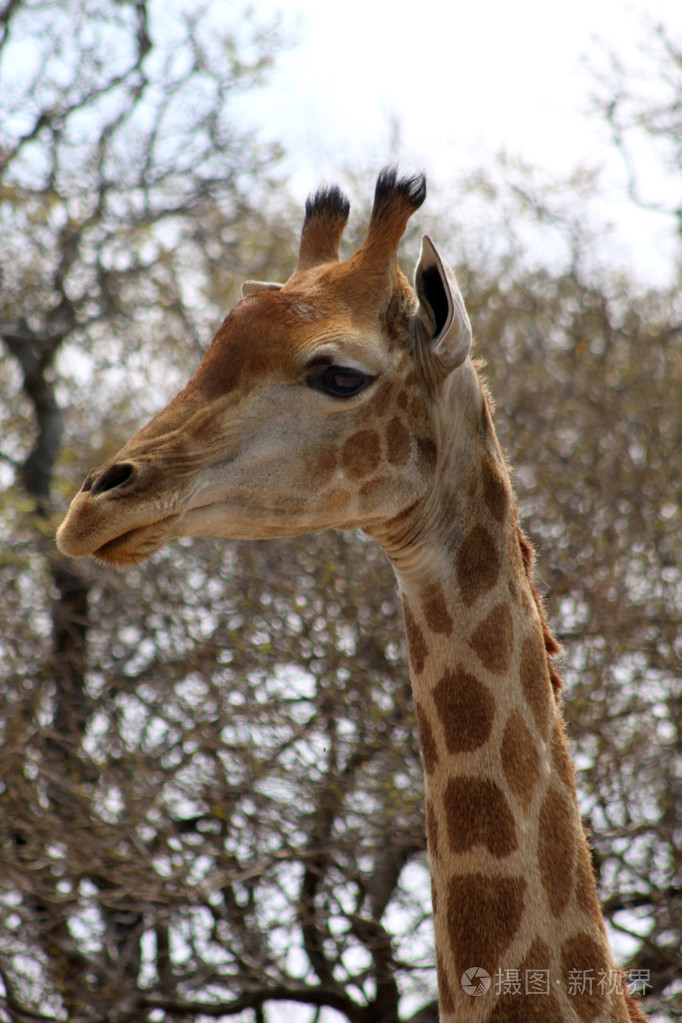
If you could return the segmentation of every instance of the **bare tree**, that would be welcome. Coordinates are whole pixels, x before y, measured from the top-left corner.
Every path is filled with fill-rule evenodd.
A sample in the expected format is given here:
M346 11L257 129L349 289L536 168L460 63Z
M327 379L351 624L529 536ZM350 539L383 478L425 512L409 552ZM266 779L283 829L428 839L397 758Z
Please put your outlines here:
M53 548L53 506L63 506L98 450L103 458L186 377L243 276L287 276L294 248L285 203L270 187L274 165L228 119L234 90L257 82L274 41L253 29L220 40L208 15L154 25L143 3L90 3L84 12L15 0L4 7L0 70L14 53L33 54L0 97L4 105L0 319L7 357L0 365L4 549L0 558L2 737L0 757L0 1020L84 1023L283 1019L347 1019L355 1023L435 1023L437 1013L419 759L395 587L379 552L362 537L337 535L238 545L183 541L122 577L61 562ZM497 426L514 466L525 522L536 544L551 617L565 647L566 706L605 911L623 966L644 971L650 1004L662 1021L675 1019L681 910L680 657L679 484L673 454L680 449L680 309L674 294L642 290L596 266L577 191L541 190L528 174L505 168L503 182L485 190L495 242L471 234L459 272L498 402ZM563 238L562 257L542 264L525 243L528 226Z
M594 110L609 128L614 145L623 160L626 171L629 196L640 207L675 217L678 233L682 233L682 191L679 186L682 172L682 43L665 24L650 22L645 25L638 58L626 62L614 51L602 54L600 70L595 71ZM661 170L667 175L667 194L662 195L660 178L652 183L652 171Z

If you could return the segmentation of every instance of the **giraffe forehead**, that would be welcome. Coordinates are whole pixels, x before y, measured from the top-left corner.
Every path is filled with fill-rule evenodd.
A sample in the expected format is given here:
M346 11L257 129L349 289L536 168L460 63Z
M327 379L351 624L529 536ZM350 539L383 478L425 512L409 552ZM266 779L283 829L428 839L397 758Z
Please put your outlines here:
M341 363L356 366L377 374L385 364L386 354L378 317L360 318L342 303L334 305L320 301L318 296L293 293L265 293L243 298L224 320L192 381L192 386L197 387L209 398L250 387L254 382L270 379L298 380L306 368L317 362Z

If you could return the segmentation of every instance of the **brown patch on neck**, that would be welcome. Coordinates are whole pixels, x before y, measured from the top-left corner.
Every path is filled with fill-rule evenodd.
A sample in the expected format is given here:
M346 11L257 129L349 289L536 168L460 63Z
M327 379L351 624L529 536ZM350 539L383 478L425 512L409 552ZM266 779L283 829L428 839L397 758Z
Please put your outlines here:
M568 800L564 794L556 789L551 789L544 801L540 815L538 857L541 878L551 912L557 918L562 914L568 904L574 888L574 870L577 852L576 841L577 808L573 802Z
M441 954L437 951L437 967L439 994L439 1007L440 1011L443 1016L452 1015L455 1011L455 1006L453 996L450 987L447 974Z
M524 640L521 652L520 673L520 680L526 701L532 712L540 735L545 738L547 734L549 719L551 692L546 653L544 642L537 625L535 631Z
M465 852L478 845L484 846L496 858L505 858L518 848L514 819L504 794L498 785L491 780L459 775L448 782L445 792L444 801L449 842L452 852L456 854Z
M488 877L481 874L454 876L450 886L447 915L457 973L460 977L465 970L474 965L487 970L490 975L494 976L500 957L512 940L518 929L524 909L526 882L523 877Z
M551 965L551 956L549 948L542 940L536 938L517 972L522 981L520 989L513 992L504 992L485 1023L566 1023L566 1018L553 991L545 986ZM538 990L533 990L533 980L538 984Z
M500 557L493 538L486 528L480 524L473 527L463 539L457 554L457 577L463 602L468 607L492 588L497 581L500 569Z
M569 752L561 718L557 715L555 719L551 740L552 765L555 773L571 793L575 793L574 767Z
M560 645L552 633L548 623L542 599L533 582L532 575L534 560L534 553L531 545L519 525L517 523L517 540L521 555L525 575L541 624L544 644L547 655L547 661L553 693L558 697L563 686L562 680L551 659L557 656L561 651Z
M424 767L427 774L432 774L437 767L439 759L437 746L429 720L428 716L421 703L415 698L415 710L417 721L420 740L420 745Z
M539 755L532 736L521 713L515 709L511 713L504 732L501 749L502 766L509 786L515 796L521 803L526 814L532 801L539 774Z
M430 857L437 858L439 854L439 827L437 815L432 802L427 797L425 805L425 815L427 839L428 850Z
M585 836L585 841L581 843L578 852L578 860L576 868L576 895L578 904L584 913L603 931L605 930L603 918L596 890L596 881L593 870L587 836Z
M494 404L485 379L482 375L485 365L485 361L475 360L474 364L479 376L481 387L482 400L480 427L484 437L487 437L494 433L492 414L494 408Z
M405 629L410 662L416 674L421 674L424 669L426 660L428 653L428 648L422 631L415 619L408 605L404 603L403 607L405 623Z
M453 621L447 607L447 603L442 585L436 581L425 588L421 595L422 612L429 627L433 632L448 635L453 631Z
M510 502L510 496L505 478L492 452L488 450L484 453L482 469L482 478L484 499L491 514L496 521L501 523L505 515Z
M492 727L495 710L495 699L487 686L458 666L453 670L445 673L434 688L433 696L437 711L443 725L446 747L451 754L475 751L488 740Z
M478 626L468 642L486 668L493 673L499 675L504 674L508 669L513 650L513 627L512 618L507 605L503 603L495 606L487 616Z
M610 962L603 944L596 941L592 935L585 933L574 936L563 944L561 957L563 981L566 990L572 992L571 1003L577 1013L581 1023L590 1023L598 1017L603 1018L601 1014L615 998L607 996L597 983L580 983L580 978L595 978L609 976ZM620 992L620 1000L624 996Z

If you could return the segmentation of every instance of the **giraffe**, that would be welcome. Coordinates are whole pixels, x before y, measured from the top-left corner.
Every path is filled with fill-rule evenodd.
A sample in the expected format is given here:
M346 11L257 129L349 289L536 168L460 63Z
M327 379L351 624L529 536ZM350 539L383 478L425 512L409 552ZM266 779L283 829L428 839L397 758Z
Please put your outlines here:
M559 707L560 680L553 662L558 651L532 580L532 551L521 530L506 463L494 431L489 395L472 355L472 328L453 273L428 236L424 236L412 286L398 267L398 246L409 219L426 197L424 176L400 178L391 167L379 174L366 240L350 258L340 262L339 247L351 205L338 187L323 188L307 201L296 270L284 285L248 281L187 386L109 461L88 474L57 535L62 552L121 567L144 560L173 537L206 535L235 538L282 537L330 528L362 529L381 544L395 570L401 597L425 783L425 807L441 1020L477 1023L621 1023L645 1020L615 968L601 915Z

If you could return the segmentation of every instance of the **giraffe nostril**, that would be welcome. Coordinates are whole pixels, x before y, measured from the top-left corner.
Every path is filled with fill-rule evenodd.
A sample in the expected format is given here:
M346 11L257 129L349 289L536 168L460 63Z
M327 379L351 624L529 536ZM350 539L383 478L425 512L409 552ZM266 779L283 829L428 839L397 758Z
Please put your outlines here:
M129 481L133 475L134 471L133 465L129 463L122 463L111 466L98 478L91 482L88 488L93 496L119 488ZM86 490L87 480L82 489Z

